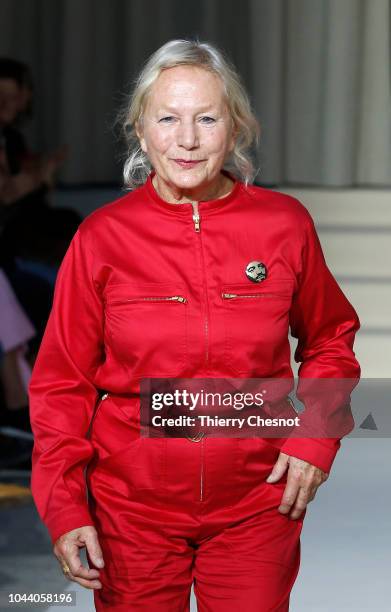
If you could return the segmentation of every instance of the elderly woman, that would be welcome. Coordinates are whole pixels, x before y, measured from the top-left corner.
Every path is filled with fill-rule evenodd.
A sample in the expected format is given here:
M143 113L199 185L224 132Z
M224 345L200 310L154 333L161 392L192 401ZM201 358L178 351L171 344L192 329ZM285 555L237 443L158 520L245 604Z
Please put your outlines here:
M300 561L300 535L307 504L328 476L340 439L288 438L279 446L264 438L144 437L140 435L140 379L145 378L292 378L288 329L299 339L295 358L300 363L301 378L356 377L360 372L352 347L359 319L327 269L311 217L305 208L293 197L251 185L254 174L249 152L258 127L237 72L214 46L196 41L173 40L156 51L143 68L130 99L125 122L130 147L124 173L130 193L87 217L76 233L59 271L53 307L30 384L32 426L35 436L32 489L39 512L51 535L55 554L68 578L94 591L96 609L122 612L130 610L189 611L189 595L193 581L199 611L286 611ZM87 548L89 569L80 562L79 548Z

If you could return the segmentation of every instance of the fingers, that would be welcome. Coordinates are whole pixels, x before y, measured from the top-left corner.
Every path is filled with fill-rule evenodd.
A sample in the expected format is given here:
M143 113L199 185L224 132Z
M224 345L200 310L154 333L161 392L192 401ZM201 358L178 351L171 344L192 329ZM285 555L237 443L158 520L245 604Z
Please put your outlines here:
M68 572L64 573L67 579L71 581L75 582L86 588L91 589L98 589L102 588L102 584L99 579L95 578L88 579L73 575L71 571L69 570ZM92 570L95 571L97 570Z
M91 579L99 577L99 570L85 567L81 562L79 554L79 549L76 544L70 547L66 560L66 561L73 576L78 578Z
M59 559L64 574L68 580L76 582L82 586L89 589L99 589L103 587L99 579L99 571L95 569L86 568L81 563L79 555L79 550L76 544L69 547L67 556L61 556Z
M94 569L90 569L83 567L81 563L74 558L66 560L65 558L60 557L59 559L64 575L69 580L77 583L86 588L93 589L99 589L103 587L99 579L99 571Z
M287 483L282 497L281 503L278 509L282 514L287 514L289 513L297 498L300 488L300 476L297 472L293 472L289 470L287 479Z
M102 568L104 567L104 563L102 551L96 533L90 532L85 538L85 542L88 553L92 563L97 567Z
M267 483L273 483L278 481L282 477L286 470L289 464L289 456L283 453L280 453L271 473L266 480Z
M309 502L313 500L316 494L318 487L327 479L328 475L317 467L296 458L290 457L287 484L284 491L279 510L283 514L289 514L289 518L294 519L299 518L306 509Z
M99 578L100 573L99 569L85 567L81 562L79 549L86 546L89 557L92 563L98 567L103 567L104 565L101 548L100 548L95 528L91 526L88 526L71 531L59 538L55 544L53 551L60 563L64 574L69 580L76 582L85 588L94 589L103 588Z
M73 581L79 584L85 588L92 590L97 589L101 589L102 587L102 583L98 580L94 580L90 581L83 579L79 578L75 578Z
M308 503L314 498L315 493L311 496L311 489L304 487L300 487L294 504L292 510L288 516L292 519L296 519L300 517L306 508Z

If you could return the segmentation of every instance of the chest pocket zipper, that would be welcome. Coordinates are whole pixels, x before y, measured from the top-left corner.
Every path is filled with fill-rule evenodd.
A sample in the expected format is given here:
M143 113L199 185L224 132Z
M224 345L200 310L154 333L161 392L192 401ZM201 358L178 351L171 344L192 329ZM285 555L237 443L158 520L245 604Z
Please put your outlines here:
M283 297L289 298L289 296L285 296L280 294L274 293L263 293L245 294L241 294L227 293L223 292L222 294L222 298L225 299L247 298L268 298L272 297L285 298Z
M152 297L154 296L142 297L128 298L109 300L108 304L112 305L121 304L134 303L146 301L174 301L182 303L187 303L187 298L180 296L160 296Z

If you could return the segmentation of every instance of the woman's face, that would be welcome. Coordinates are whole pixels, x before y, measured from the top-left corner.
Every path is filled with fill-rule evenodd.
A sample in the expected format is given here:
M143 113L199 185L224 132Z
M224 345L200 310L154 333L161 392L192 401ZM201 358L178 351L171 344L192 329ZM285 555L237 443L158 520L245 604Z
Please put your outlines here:
M142 149L147 155L158 177L175 190L191 190L209 186L215 181L220 180L220 171L229 152L233 149L235 142L233 124L224 96L222 82L218 76L202 68L185 65L163 70L151 88L144 111L142 124L137 126L137 132Z

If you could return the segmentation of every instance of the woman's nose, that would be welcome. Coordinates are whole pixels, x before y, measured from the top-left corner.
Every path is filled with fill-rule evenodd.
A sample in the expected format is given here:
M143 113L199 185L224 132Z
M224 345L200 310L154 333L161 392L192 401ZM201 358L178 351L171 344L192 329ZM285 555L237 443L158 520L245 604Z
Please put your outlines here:
M185 148L193 148L199 144L198 132L197 127L193 122L183 122L178 126L177 137L177 144Z

